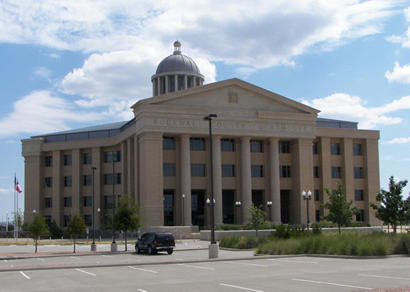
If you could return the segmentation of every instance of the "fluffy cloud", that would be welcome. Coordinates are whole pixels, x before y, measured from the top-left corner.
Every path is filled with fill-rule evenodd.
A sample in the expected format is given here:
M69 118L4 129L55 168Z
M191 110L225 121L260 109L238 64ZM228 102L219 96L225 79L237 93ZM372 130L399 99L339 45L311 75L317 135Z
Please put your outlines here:
M401 66L398 62L395 62L395 64L392 72L388 71L386 71L385 76L389 81L389 82L393 82L406 83L410 84L410 64Z
M410 48L410 25L405 32L401 35L393 35L387 38L388 41L395 43L399 43L404 48ZM408 22L410 22L410 7L409 7L405 9L404 10L404 14L407 21Z
M410 137L401 137L399 138L395 138L391 140L385 142L385 144L405 144L410 143Z
M343 93L336 93L326 97L314 99L310 101L303 100L303 103L318 109L321 110L320 116L338 119L359 121L359 128L371 129L379 125L389 125L401 123L402 119L398 117L391 117L389 114L402 110L410 110L410 96L406 96L387 104L376 107L366 107L366 102L359 97Z
M25 134L43 133L63 130L68 128L68 122L86 122L100 120L103 115L92 112L82 112L74 109L74 105L55 95L48 91L34 91L15 102L13 106L13 111L7 116L0 120L0 138L8 136Z

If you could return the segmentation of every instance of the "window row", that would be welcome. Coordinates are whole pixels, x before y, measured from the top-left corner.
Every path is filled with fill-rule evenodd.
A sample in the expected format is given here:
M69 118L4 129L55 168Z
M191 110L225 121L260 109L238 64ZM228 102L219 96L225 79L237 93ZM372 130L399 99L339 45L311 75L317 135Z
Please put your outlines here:
M104 162L109 163L114 161L115 162L120 162L121 160L121 151L108 151L103 153L104 161ZM92 153L90 152L86 152L81 154L81 161L83 165L88 165L92 164ZM71 166L72 164L72 155L70 154L64 154L63 157L63 165L66 166ZM44 157L44 163L45 167L52 167L53 165L53 157L50 155Z
M81 182L83 186L92 186L92 177L91 173L86 175L82 175L82 180ZM113 174L109 173L111 174L104 174L104 184L107 185L112 185L113 183ZM72 176L63 176L63 186L66 187L72 187ZM53 177L45 177L44 180L44 187L49 188L53 187ZM121 184L121 173L114 173L114 184Z
M92 196L82 196L81 206L84 207L92 207ZM67 208L71 208L72 206L72 197L70 196L68 196L63 198L63 207ZM53 206L53 201L51 197L45 197L44 200L44 208L52 208Z
M334 155L341 155L342 153L341 143L331 143L330 148L331 154ZM363 147L361 143L353 143L353 155L356 156L362 156L363 154ZM314 155L320 154L319 153L319 142L313 142L312 151Z
M83 215L83 219L86 226L92 226L92 215L90 214L85 214L87 215ZM63 218L63 226L66 228L71 220L71 215L64 215Z

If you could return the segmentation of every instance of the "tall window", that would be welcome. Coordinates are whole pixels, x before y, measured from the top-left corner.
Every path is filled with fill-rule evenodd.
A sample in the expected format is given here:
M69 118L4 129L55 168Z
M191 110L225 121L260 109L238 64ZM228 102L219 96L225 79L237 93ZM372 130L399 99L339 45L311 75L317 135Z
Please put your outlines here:
M290 144L291 145L289 141L280 141L279 144L279 152L282 153L291 153L291 148Z
M354 167L354 177L355 179L359 179L364 178L364 171L363 167Z
M86 226L91 226L92 224L92 216L89 214L85 215L84 216L84 222Z
M319 189L315 189L314 192L314 200L316 201L320 201L320 190Z
M251 176L254 177L264 177L264 172L263 165L252 165L251 168Z
M52 167L52 156L46 156L45 155L44 160L45 167Z
M334 155L340 155L341 153L341 147L340 143L331 143L331 154Z
M176 168L175 163L163 163L163 176L175 176L176 174Z
M235 146L234 139L221 139L221 151L224 152L234 152L235 150Z
M319 178L319 166L314 166L313 169L313 174L314 178Z
M64 176L63 183L64 187L71 187L72 185L72 176Z
M113 199L112 195L108 195L104 196L104 208L107 209L112 209L113 205Z
M205 177L206 175L206 165L204 164L191 164L191 176L194 177Z
M104 162L106 163L110 163L114 161L115 162L120 162L121 160L121 151L108 151L104 152Z
M250 143L251 152L258 153L262 153L264 152L263 147L263 141L256 140L252 140L250 141L251 145Z
M365 221L365 211L362 209L360 209L358 214L356 214L356 221L363 222Z
M53 183L52 177L45 177L44 180L44 186L48 188L52 187Z
M319 147L318 142L313 142L312 149L313 154L315 155L319 154Z
M353 146L353 154L356 156L362 156L363 154L362 148L362 144L356 143L354 143Z
M107 185L112 185L113 183L113 176L110 172L110 174L104 174L104 184ZM115 173L114 176L114 184L121 184L121 173Z
M83 207L92 207L92 196L83 196Z
M291 166L287 165L281 165L280 168L280 177L287 178L291 177Z
M65 154L63 157L63 162L64 166L68 166L72 165L72 155L70 154Z
M364 199L364 190L360 189L356 189L355 192L355 201L363 201Z
M92 164L92 153L88 152L87 153L83 153L83 164Z
M52 199L51 197L48 197L44 198L44 208L52 208Z
M175 138L173 137L163 137L163 150L174 150L176 149L175 144Z
M83 175L83 186L91 186L92 184L92 175Z
M333 167L332 166L331 171L332 178L336 179L337 178L342 178L342 174L341 167Z
M68 226L68 224L71 220L71 215L64 215L63 218L63 226L66 227Z
M193 151L205 151L206 149L205 143L205 139L203 138L190 138L190 150Z
M231 164L223 164L222 167L222 177L235 177L235 165Z
M320 221L320 210L315 210L315 216L316 222Z
M64 197L64 202L63 206L67 208L73 207L72 206L72 198L71 196L69 197Z

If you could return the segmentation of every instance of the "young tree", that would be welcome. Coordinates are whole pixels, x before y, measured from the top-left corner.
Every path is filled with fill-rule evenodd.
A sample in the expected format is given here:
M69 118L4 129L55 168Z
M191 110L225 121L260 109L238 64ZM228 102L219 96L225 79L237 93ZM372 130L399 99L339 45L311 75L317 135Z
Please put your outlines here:
M35 241L35 253L37 253L37 247L39 238L43 235L44 236L49 234L49 231L44 217L40 214L35 214L34 217L33 221L28 225L27 229L29 232L31 236Z
M136 205L133 205L131 201L128 196L123 196L119 201L118 208L117 206L114 219L116 229L124 232L125 244L125 251L127 251L127 232L136 230L140 227L141 223L141 219L138 213L138 209Z
M76 253L76 238L80 235L86 232L86 226L83 219L80 215L74 215L69 223L68 223L66 231L69 234L73 237L74 247L73 253Z
M354 207L352 207L353 201L347 202L344 192L343 192L341 184L338 184L336 191L332 192L328 189L326 189L329 199L330 200L321 206L329 210L328 216L324 216L324 219L331 221L337 224L338 228L339 234L341 234L341 226L349 224L352 220L352 216L358 213L358 210Z
M265 215L263 210L257 207L253 204L249 207L249 219L251 226L255 229L256 233L256 236L258 236L258 231L265 221Z
M407 202L403 201L402 192L403 188L407 185L407 180L395 182L394 178L392 175L389 179L389 191L381 190L381 192L376 195L377 204L371 203L370 205L376 212L376 217L384 222L393 226L394 233L396 233L398 223L402 222L404 216L406 216L406 206Z

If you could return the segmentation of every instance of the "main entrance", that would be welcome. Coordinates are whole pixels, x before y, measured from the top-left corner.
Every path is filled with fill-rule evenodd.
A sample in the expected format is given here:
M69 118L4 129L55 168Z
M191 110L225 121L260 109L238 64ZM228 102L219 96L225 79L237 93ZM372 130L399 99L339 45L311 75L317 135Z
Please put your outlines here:
M201 229L205 224L205 190L192 190L191 193L191 204L192 218L191 216L192 221L192 225L198 225Z
M223 215L223 223L226 224L234 224L234 212L235 190L223 190L222 193L223 203L222 201Z
M254 206L259 208L263 210L264 210L264 191L262 190L252 190L252 202Z
M167 226L173 226L174 224L174 190L164 190L164 199L163 197L164 205L164 225Z
M281 222L284 223L289 223L290 221L290 200L291 190L282 190L280 191L281 205Z

